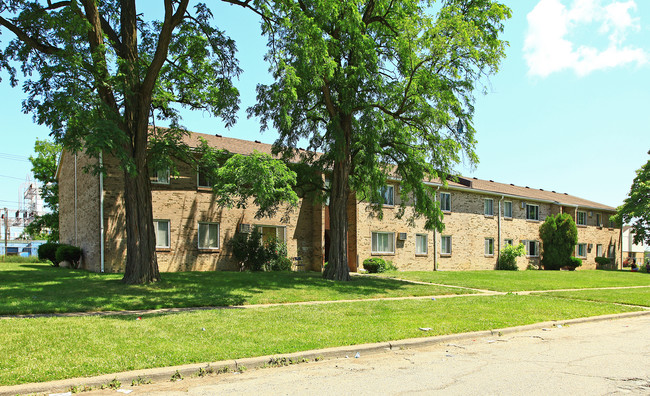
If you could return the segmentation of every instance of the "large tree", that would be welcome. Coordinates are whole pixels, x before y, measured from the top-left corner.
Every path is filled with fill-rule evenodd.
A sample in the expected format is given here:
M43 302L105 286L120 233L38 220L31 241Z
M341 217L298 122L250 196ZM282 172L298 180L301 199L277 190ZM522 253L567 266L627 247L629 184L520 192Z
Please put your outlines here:
M35 156L30 156L29 159L32 164L32 172L36 180L41 183L40 194L49 212L36 217L31 223L26 226L25 232L33 237L40 235L48 229L47 239L51 242L55 242L59 240L58 197L58 182L56 178L57 162L58 157L62 149L60 145L47 140L43 140L37 139L34 146Z
M235 45L225 34L211 25L211 12L204 3L189 7L189 0L168 0L145 3L163 20L157 20L137 9L135 0L81 0L41 1L8 0L0 2L0 33L9 33L13 37L0 52L0 66L8 71L12 86L18 83L16 63L26 78L23 88L28 97L23 104L24 111L34 113L37 122L49 126L56 141L72 151L85 151L88 155L100 157L101 153L109 153L119 160L124 176L124 195L127 242L126 269L124 279L125 283L144 283L159 279L153 224L149 169L162 163L172 164L172 153L188 159L192 156L177 152L188 149L182 143L183 130L179 128L159 129L150 136L148 127L155 117L176 126L179 114L174 104L203 111L222 118L229 127L235 120L235 113L238 108L238 93L230 80L241 72L234 56ZM248 1L222 0L247 7Z
M636 171L636 176L633 181L630 191L622 206L618 207L617 214L611 219L620 224L627 223L631 224L634 235L634 243L640 244L643 243L650 244L650 159L641 168Z
M263 129L273 124L280 134L274 148L288 158L301 157L302 162L327 175L331 182L321 186L329 196L331 240L328 265L324 272L324 278L348 281L346 203L351 193L373 202L381 202L380 191L390 177L399 179L402 204L397 214L412 218L426 216L426 229L443 229L442 214L431 189L424 181L438 178L444 181L464 154L469 163L476 162L473 120L475 87L482 79L497 70L507 44L499 38L504 20L510 16L510 9L492 0L447 0L439 2L410 0L274 0L271 7L278 25L269 32L269 59L275 83L258 86L258 103L249 110L249 115L260 117ZM308 140L309 151L296 150L300 140ZM414 201L414 211L407 210L405 203ZM375 207L381 215L381 203Z
M545 270L558 270L563 267L567 266L571 266L571 258L578 240L578 233L576 224L572 217L565 212L560 214L547 216L544 222L540 226L539 233L543 243L543 249L541 263Z

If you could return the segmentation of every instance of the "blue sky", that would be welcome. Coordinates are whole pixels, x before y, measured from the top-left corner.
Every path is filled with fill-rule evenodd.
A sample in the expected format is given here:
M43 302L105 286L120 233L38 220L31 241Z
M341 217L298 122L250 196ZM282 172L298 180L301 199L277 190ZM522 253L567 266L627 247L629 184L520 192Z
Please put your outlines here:
M619 206L626 197L636 170L649 159L650 133L650 0L503 0L514 11L503 37L511 43L499 72L484 83L487 94L477 93L475 121L478 143L476 149L480 162L473 170L461 164L457 169L464 175L567 193L612 206ZM257 18L237 7L218 4L213 8L216 23L237 41L239 64L244 70L237 84L241 94L241 111L237 124L228 130L217 120L200 113L186 113L182 124L191 130L271 143L276 138L272 130L260 135L258 120L246 118L245 109L255 102L255 85L272 81L262 58L265 51L265 39L259 35ZM31 172L27 157L33 153L34 139L49 137L47 128L34 124L31 115L22 114L21 105L24 95L19 88L11 88L3 71L0 94L3 98L0 114L4 122L0 150L0 208L17 209L21 185ZM10 35L4 30L2 39L7 40Z

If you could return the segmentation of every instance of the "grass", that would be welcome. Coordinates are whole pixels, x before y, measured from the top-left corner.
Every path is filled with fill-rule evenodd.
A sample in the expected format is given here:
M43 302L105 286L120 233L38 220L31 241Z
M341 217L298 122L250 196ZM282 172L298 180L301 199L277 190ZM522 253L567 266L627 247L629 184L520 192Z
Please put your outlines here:
M531 290L549 290L593 288L625 286L650 286L650 275L625 271L544 271L531 270L527 271L467 271L407 272L393 272L385 273L384 276L404 279L489 290L505 292L511 292Z
M625 289L599 290L592 290L561 292L550 292L548 295L564 298L603 302L609 302L634 305L650 307L650 287L645 288Z
M36 382L109 373L128 370L267 355L275 355L311 349L492 329L547 321L633 311L634 308L611 304L567 300L543 296L502 295L498 296L464 297L430 300L380 301L298 306L277 306L248 309L229 309L172 314L144 315L140 321L133 316L50 317L46 318L0 320L0 385ZM421 332L418 327L430 327L431 331Z
M0 263L0 314L17 314L154 309L170 307L229 306L235 305L354 299L367 299L381 297L418 296L472 293L466 290L425 285L411 284L387 278L355 277L351 282L337 282L325 280L317 273L278 272L260 273L220 272L193 272L163 273L161 282L149 285L126 285L121 282L122 274L100 274L52 267L46 264L30 264Z
M6 256L2 255L0 255L0 265L3 263L39 263L43 264L47 262L43 261L39 260L37 256L31 256L25 257L13 255ZM48 263L49 266L49 261Z

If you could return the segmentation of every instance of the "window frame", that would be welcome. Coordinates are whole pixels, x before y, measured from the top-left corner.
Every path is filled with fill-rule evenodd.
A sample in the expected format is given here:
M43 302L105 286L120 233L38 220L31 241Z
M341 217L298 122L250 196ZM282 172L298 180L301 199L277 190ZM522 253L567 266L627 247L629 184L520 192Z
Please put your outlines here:
M448 235L441 235L441 246L440 255L443 256L451 256L452 252L452 236ZM444 238L448 240L447 246L448 248L447 250L449 251L445 251L443 243Z
M529 258L535 258L540 257L540 245L539 241L535 240L526 240L522 241L524 242L526 253L526 257ZM534 254L531 254L531 248L530 250L531 243L534 248L535 249Z
M585 211L577 211L576 216L576 225L581 226L586 226L587 224L587 212ZM580 222L581 218L582 217L584 218L584 222Z
M200 180L201 182L201 166L198 166L197 169L197 188L207 188L212 189L213 187L212 185L201 185ZM209 184L209 178L206 176L205 178L208 183Z
M170 184L171 176L171 172L170 167L165 168L167 169L153 169L149 178L151 184L164 185L168 185ZM159 171L163 171L167 174L166 175L165 181L160 181Z
M604 250L603 249L603 245L601 244L597 244L596 247L596 256L599 257L604 257L603 254Z
M576 246L576 257L582 258L586 258L587 256L587 244L585 243L578 243ZM582 255L580 254L581 246L584 250L584 255Z
M540 221L539 209L539 205L534 204L530 204L526 203L526 220L535 221ZM535 210L535 214L536 216L534 218L529 216L529 208L536 208Z
M371 254L375 254L379 255L386 254L395 254L395 232L381 231L371 231ZM378 244L375 242L376 236L381 235L388 235L390 244L392 244L392 251L385 251L375 250Z
M494 216L494 199L492 198L484 198L484 216ZM488 213L488 202L490 202L489 209L490 209L490 213Z
M441 211L446 212L451 212L451 193L447 192L440 192L440 207ZM444 207L443 204L446 200L443 200L443 196L447 196L447 207Z
M512 205L512 201L504 201L504 210L503 217L506 218L511 219L513 218ZM510 209L509 213L510 211L509 215L507 214L506 207L508 207L508 205Z
M171 227L170 220L168 219L153 219L154 227L155 239L156 245L156 249L170 249L171 247ZM167 244L166 246L160 245L158 245L159 235L159 223L167 223Z
M495 251L494 242L494 238L490 237L486 237L484 240L484 255L487 256L494 256L494 249Z
M420 233L416 233L415 236L415 254L418 256L427 256L428 254L428 234ZM419 252L418 249L418 240L423 237L424 237L424 252Z
M262 235L261 240L263 244L264 242L264 233L263 229L266 228L273 228L275 229L276 239L278 242L287 244L286 243L287 237L286 230L286 226L277 225L263 224L257 224L253 227ZM278 230L282 230L282 238L278 237Z
M504 246L507 245L514 246L514 240L509 238L505 238L507 239L504 239Z
M602 214L600 213L596 213L596 225L597 227L601 227L603 226L602 221Z
M197 229L197 240L198 238L197 246L199 250L219 250L221 245L220 240L220 223L216 222L198 222ZM217 227L216 234L217 232L216 239L216 246L201 246L201 240L202 242L201 233L201 225L208 225L208 234L209 232L209 228L213 225ZM210 233L208 237L209 240Z

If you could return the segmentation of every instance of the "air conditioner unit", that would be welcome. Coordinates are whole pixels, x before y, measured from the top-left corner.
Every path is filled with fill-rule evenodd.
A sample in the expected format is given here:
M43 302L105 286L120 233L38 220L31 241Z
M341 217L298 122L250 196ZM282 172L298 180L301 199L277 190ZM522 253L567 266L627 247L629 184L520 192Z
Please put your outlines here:
M249 224L240 224L240 230L239 228L240 233L250 233L251 231L251 225Z
M403 241L407 239L407 233L405 232L402 232L398 233L398 240L402 240Z
M525 202L521 202L521 209L525 209L526 205L526 203Z

